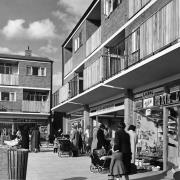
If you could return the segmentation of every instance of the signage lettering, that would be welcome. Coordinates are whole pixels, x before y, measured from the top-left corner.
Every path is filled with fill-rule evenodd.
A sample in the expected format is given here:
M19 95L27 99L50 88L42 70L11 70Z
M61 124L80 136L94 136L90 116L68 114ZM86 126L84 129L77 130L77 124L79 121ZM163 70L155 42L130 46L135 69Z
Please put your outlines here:
M144 99L143 104L143 108L148 108L153 106L154 105L153 100L153 96L152 98Z

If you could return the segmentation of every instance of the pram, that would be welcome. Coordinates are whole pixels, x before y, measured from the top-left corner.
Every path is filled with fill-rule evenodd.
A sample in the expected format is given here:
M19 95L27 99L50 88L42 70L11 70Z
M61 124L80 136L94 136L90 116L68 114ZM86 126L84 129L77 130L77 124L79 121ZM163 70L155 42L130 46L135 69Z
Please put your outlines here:
M70 140L67 138L63 138L65 137L61 138L58 138L59 143L58 148L58 156L61 157L64 155L66 155L71 156L72 154L72 148Z
M109 158L105 160L101 160L99 159L103 156L104 156L108 155L107 156L112 154L112 152L110 149L107 154L106 151L105 149L101 149L99 150L94 150L93 153L90 154L91 161L90 170L91 172L95 173L99 172L98 173L104 172L102 171L107 171L109 168L111 159Z

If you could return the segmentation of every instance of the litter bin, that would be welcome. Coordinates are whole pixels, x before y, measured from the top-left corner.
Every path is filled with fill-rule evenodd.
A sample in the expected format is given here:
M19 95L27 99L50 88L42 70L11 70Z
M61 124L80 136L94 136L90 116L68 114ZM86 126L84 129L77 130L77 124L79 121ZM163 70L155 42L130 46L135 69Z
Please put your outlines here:
M0 179L3 180L8 180L8 164L7 151L7 147L5 146L1 146L0 144Z
M26 180L27 163L28 159L28 150L26 149L21 149L9 148L7 151L8 167L8 176L9 180Z

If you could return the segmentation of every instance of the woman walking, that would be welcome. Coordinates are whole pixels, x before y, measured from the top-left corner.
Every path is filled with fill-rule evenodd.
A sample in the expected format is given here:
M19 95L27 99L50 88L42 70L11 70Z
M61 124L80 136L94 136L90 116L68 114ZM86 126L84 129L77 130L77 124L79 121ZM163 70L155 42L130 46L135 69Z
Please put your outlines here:
M128 174L130 173L131 163L131 152L130 137L128 133L124 130L125 128L125 123L121 121L116 132L115 133L114 143L113 148L113 152L111 156L102 157L101 159L111 158L110 168L108 178L108 180L129 180Z

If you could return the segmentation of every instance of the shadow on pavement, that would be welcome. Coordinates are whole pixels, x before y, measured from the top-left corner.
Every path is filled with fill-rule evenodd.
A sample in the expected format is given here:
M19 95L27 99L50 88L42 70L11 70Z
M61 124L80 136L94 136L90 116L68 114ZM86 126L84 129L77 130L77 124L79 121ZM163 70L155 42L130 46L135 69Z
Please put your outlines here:
M74 177L72 178L67 178L62 180L86 180L88 178L84 177Z

